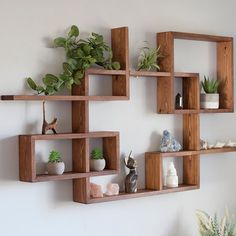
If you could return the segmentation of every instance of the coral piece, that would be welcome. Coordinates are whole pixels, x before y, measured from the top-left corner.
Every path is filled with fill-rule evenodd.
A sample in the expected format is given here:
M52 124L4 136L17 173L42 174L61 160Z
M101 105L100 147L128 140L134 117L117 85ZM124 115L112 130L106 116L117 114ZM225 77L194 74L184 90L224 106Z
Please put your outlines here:
M174 138L170 133L169 131L165 130L163 132L163 137L162 135L160 147L161 152L172 152L179 151L183 148L182 147L179 142L175 139Z
M208 144L207 141L200 139L200 149L202 150L206 150L208 148Z
M90 195L95 198L103 197L102 187L101 185L93 184L95 183L90 183Z
M138 175L136 170L137 166L137 163L135 159L131 157L131 153L133 152L130 152L129 156L124 160L126 167L130 169L130 171L128 175L126 176L125 181L125 192L128 193L132 193L137 192L137 183Z
M223 148L225 144L225 143L217 141L215 145L214 144L214 148Z
M109 196L118 195L119 193L119 185L115 183L109 183L111 184L107 184L107 190L105 194Z
M236 142L234 142L230 140L226 143L226 145L224 146L229 147L236 147Z

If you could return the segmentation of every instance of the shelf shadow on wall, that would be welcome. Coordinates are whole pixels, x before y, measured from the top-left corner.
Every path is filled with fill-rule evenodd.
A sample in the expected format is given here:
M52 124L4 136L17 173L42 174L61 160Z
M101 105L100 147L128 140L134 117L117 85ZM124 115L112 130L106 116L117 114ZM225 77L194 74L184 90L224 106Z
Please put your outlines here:
M0 148L1 152L0 159L0 180L17 181L19 180L19 165L18 142L18 136L13 136L11 137L10 137L3 139L0 140Z

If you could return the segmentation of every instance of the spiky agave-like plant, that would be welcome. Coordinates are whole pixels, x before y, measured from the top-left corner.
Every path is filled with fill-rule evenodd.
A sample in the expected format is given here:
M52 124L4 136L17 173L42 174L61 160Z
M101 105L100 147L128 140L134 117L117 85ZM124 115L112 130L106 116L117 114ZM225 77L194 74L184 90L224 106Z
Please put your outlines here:
M217 93L217 92L219 85L219 81L217 80L211 79L207 76L204 75L204 80L202 81L201 82L202 87L206 94L207 93Z

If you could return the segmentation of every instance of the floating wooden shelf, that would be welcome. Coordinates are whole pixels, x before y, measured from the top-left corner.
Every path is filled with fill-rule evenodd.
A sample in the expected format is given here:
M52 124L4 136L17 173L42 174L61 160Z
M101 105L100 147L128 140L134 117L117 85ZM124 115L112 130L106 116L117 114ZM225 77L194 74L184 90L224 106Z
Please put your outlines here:
M210 154L219 153L232 152L236 152L236 147L225 147L221 148L213 148L205 150L186 150L175 152L147 152L147 154L157 154L162 156L163 157L178 157L189 156L199 154Z
M164 72L148 71L130 71L130 76L143 77L166 77L170 76L170 73L168 72Z
M110 101L123 100L127 100L130 98L126 96L75 96L67 95L69 96L63 95L58 96L56 95L52 96L38 95L2 95L1 98L1 100L5 101L9 100L22 101L28 101L26 100L33 101L76 101Z
M39 134L19 135L19 173L21 181L30 182L35 182L73 179L73 201L83 203L94 203L134 198L198 189L200 185L200 155L205 154L232 152L236 152L236 147L230 148L218 148L214 149L200 150L200 113L213 113L234 112L233 79L233 38L229 37L177 32L169 32L157 33L157 46L161 45L160 51L164 56L160 62L161 72L155 71L130 71L129 62L128 27L115 28L111 30L111 42L114 60L120 62L121 70L109 70L98 68L90 68L86 71L83 79L80 85L73 85L71 95L48 96L36 95L2 95L0 100L7 101L71 101L72 105L72 133L53 134L43 135ZM120 169L120 160L119 133L112 131L89 132L89 101L104 101L129 100L129 76L144 77L152 77L157 80L157 112L163 114L183 114L183 151L167 153L157 152L149 152L145 153L145 189L141 189L136 193L129 194L125 193L121 193L117 196L106 196L102 198L90 198L90 177L117 174ZM219 90L220 102L220 109L200 109L200 81L198 73L180 72L175 72L174 65L174 40L176 39L207 41L216 43L217 71L217 77L220 82ZM55 175L37 174L36 169L35 142L42 140L64 140L72 140L72 171L65 172L61 175ZM163 161L165 157L183 157L183 183L176 188L167 188L163 186ZM103 145L103 153L106 160L106 170L99 172L90 171L89 156L90 139L101 138ZM112 77L112 96L89 96L89 75L99 75ZM182 81L183 105L184 109L178 110L175 109L175 83Z
M182 184L175 188L171 188L163 187L163 189L161 190L155 190L141 189L136 192L138 193L127 193L121 192L119 195L115 196L105 196L102 198L90 198L87 203L92 203L105 202L109 201L122 200L134 198L144 197L158 195L170 193L186 191L192 190L199 189L199 187L194 185L184 185Z
M52 175L44 174L36 175L36 178L31 182L35 182L52 181L62 180L77 179L91 177L99 176L110 175L118 174L118 171L116 170L104 170L97 172L93 171L85 173L77 173L72 171L66 172L65 172L61 175Z

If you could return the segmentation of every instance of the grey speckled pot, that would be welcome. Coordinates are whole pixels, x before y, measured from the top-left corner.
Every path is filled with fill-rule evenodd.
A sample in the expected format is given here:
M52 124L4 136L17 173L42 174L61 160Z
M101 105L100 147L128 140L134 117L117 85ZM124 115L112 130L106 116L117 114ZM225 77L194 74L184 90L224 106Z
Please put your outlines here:
M211 93L213 94L207 93L209 94L201 94L200 97L200 107L204 109L218 109L219 107L219 94L215 94Z
M62 175L64 171L65 167L65 166L64 162L59 162L57 163L47 163L47 170L49 175Z

